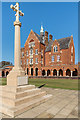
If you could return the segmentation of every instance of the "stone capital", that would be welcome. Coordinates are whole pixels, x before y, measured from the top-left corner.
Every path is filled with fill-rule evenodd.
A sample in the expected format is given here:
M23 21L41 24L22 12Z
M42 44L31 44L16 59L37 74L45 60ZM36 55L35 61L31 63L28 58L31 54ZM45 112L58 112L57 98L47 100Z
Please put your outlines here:
M19 25L21 28L21 22L19 21L15 21L14 23L14 27L15 25Z

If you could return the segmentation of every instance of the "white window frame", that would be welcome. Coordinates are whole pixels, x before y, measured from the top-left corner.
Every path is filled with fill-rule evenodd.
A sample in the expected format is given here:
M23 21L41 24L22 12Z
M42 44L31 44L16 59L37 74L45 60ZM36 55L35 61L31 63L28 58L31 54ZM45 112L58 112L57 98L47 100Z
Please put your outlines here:
M54 62L53 58L52 58L52 62ZM51 56L53 57L55 56Z
M34 49L30 49L30 55L32 55L33 55L33 50ZM31 50L32 50L32 54L31 54Z
M41 51L41 55L43 55L43 48Z
M24 57L24 52L22 52L22 57Z
M34 42L30 42L29 44L29 48L32 47L36 46L35 45L35 43Z
M30 58L30 64L33 64L33 58ZM32 60L32 61L31 62L31 60Z
M35 58L35 64L38 64L38 58Z
M56 45L53 47L53 51L55 49L54 53L57 52L58 52L58 46ZM57 49L56 50L56 48L57 48Z
M26 61L28 66L28 59Z
M28 49L26 52L26 53L28 57Z
M71 62L73 62L73 56L71 54Z
M43 64L43 58L41 58L41 64Z
M38 49L35 49L35 55L38 55Z
M73 45L71 48L71 53L73 53Z
M57 55L57 62L60 62L60 55Z

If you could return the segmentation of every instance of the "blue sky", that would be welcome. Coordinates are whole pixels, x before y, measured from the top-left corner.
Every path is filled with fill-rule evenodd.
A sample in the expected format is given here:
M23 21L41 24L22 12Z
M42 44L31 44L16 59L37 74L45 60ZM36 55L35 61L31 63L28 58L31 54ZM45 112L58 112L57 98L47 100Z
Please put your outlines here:
M24 47L25 42L29 34L31 29L33 29L33 31L39 34L40 34L40 31L41 23L43 23L44 31L47 30L49 34L52 34L53 36L53 40L56 39L57 39L70 36L73 35L74 42L75 48L75 63L79 62L78 61L78 3L76 2L51 2L53 3L41 2L43 3L39 2L20 2L20 11L21 9L24 13L24 14L23 18L21 15L20 20L21 24L22 22L21 31L21 47ZM10 5L13 4L15 5L15 3L8 2L4 2L3 4L2 2L2 59L8 61L12 62L14 65L14 28L13 23L15 20L15 13L11 8L10 10Z

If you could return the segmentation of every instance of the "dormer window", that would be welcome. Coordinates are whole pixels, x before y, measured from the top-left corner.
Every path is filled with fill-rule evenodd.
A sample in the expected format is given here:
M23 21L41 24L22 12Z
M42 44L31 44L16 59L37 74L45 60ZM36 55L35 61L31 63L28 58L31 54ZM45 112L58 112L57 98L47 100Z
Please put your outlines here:
M58 47L56 46L53 47L55 53L56 52L58 51Z

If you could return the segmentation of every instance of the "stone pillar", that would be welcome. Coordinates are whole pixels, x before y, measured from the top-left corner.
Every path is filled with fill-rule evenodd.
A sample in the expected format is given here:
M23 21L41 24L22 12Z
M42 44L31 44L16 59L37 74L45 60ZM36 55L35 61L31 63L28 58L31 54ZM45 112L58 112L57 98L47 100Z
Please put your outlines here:
M72 72L71 70L71 78L72 76L73 70Z
M45 71L45 76L47 76L47 71Z
M59 71L57 71L57 76L59 76Z
M53 76L53 71L51 71L51 76Z
M66 76L66 72L67 71L63 70L63 76Z
M19 14L22 15L24 14L20 11L19 10L19 3L16 3L16 11L14 6L12 7L11 5L12 10L13 9L13 7L16 12L16 16L15 14L16 17L16 21L14 22L15 30L15 40L14 55L14 66L12 70L13 71L9 71L11 72L7 75L7 85L12 86L17 86L18 84L19 77L21 77L25 76L25 71L22 69L21 64L21 55L20 40L20 32L21 22L19 20Z

